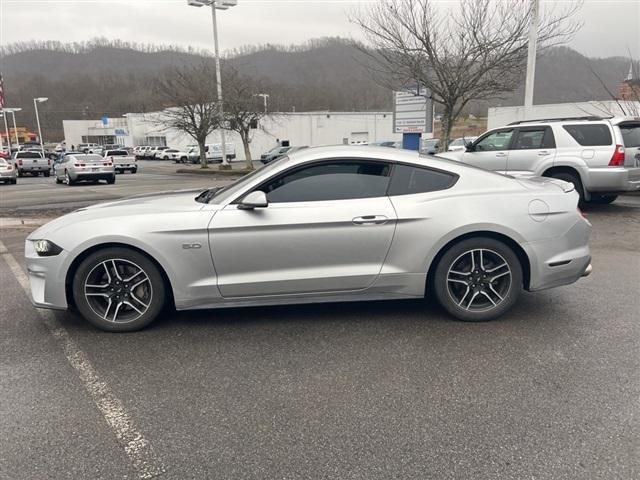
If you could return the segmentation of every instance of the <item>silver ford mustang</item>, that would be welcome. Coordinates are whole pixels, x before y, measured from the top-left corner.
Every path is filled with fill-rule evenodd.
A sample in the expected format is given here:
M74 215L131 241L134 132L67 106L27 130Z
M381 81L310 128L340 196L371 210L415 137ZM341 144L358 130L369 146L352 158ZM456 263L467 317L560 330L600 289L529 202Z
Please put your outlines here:
M507 312L523 289L534 291L573 283L591 271L588 242L591 227L577 208L578 196L571 184L555 179L517 179L453 162L388 148L346 147L311 148L280 159L222 189L165 193L100 204L74 212L44 225L27 238L25 250L33 300L37 307L60 309L74 308L92 324L107 331L132 331L150 324L167 305L180 310L223 307L386 299L415 299L431 292L451 315L465 321L486 321Z

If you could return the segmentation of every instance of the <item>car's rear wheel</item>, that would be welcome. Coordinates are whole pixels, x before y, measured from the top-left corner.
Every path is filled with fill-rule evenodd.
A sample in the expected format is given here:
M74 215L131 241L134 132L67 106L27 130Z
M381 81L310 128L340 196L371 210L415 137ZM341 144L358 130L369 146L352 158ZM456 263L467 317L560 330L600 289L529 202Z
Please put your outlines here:
M107 179L107 184L114 184L116 180L115 173L113 176Z
M151 260L141 253L125 248L107 248L91 254L80 264L73 278L73 297L78 310L86 320L102 330L114 332L134 331L143 328L153 321L162 311L165 301L165 285L159 269Z
M131 174L136 174L137 172L137 168L133 168L132 170L131 168Z
M510 309L516 302L522 290L523 282L522 268L516 255L509 246L495 239L479 237L465 240L455 244L445 252L438 264L433 278L436 297L445 310L458 319L465 321L487 321L500 316Z
M43 173L44 177L50 177L50 173L51 172L47 171Z
M613 202L617 199L617 195L592 194L589 203L600 204L609 204Z

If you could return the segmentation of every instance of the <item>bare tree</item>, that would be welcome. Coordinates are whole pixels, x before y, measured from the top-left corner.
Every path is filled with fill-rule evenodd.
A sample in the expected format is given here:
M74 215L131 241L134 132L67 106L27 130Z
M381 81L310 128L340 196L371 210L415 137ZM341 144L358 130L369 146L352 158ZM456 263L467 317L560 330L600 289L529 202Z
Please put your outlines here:
M253 169L250 145L253 135L253 131L259 127L260 120L268 114L256 95L264 92L264 82L252 76L242 75L228 64L223 72L223 83L225 90L224 102L225 120L225 128L238 133L242 141L244 149L247 169Z
M471 100L485 100L499 97L506 92L513 91L522 81L527 53L529 29L532 17L532 7L528 0L510 1L494 0L462 0L458 8L452 7L448 11L434 8L435 0L382 0L354 13L351 20L361 28L369 45L362 48L374 61L370 68L375 77L387 86L396 89L418 83L430 89L434 101L442 106L440 148L447 150L452 127L465 106ZM581 3L564 4L562 11L549 8L538 20L538 51L567 42L581 25L570 20Z
M205 150L206 138L214 131L219 128L221 124L217 109L216 92L214 87L215 71L210 63L203 62L195 66L187 67L178 67L170 69L156 82L155 91L162 100L166 109L162 111L156 122L167 129L174 129L185 133L195 139L199 147L201 168L208 168Z

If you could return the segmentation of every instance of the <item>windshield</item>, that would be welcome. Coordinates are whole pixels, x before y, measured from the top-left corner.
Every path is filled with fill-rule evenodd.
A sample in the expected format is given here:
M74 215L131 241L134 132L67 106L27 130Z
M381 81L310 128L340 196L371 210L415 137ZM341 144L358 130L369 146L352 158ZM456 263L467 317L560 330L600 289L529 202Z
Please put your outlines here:
M289 160L289 158L285 156L269 163L265 166L246 175L225 187L210 189L204 192L197 197L196 200L202 203L210 203L219 204L239 194L239 192L259 174L267 174L275 169L285 162Z
M635 124L623 124L619 126L623 137L624 146L627 148L634 147L640 147L640 124L633 123Z
M450 146L463 146L464 144L464 140L461 138L460 138L453 140L450 144Z

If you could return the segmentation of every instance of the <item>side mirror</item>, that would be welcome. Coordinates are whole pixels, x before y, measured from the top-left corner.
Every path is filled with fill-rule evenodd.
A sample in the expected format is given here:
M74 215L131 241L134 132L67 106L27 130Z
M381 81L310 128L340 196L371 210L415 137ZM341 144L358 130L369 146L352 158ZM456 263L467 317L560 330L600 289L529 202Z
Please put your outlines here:
M465 145L465 149L467 152L471 152L475 150L475 148L472 142L467 142Z
M257 208L263 208L268 206L268 203L266 195L263 191L254 191L245 196L242 200L238 205L238 209L251 210Z

